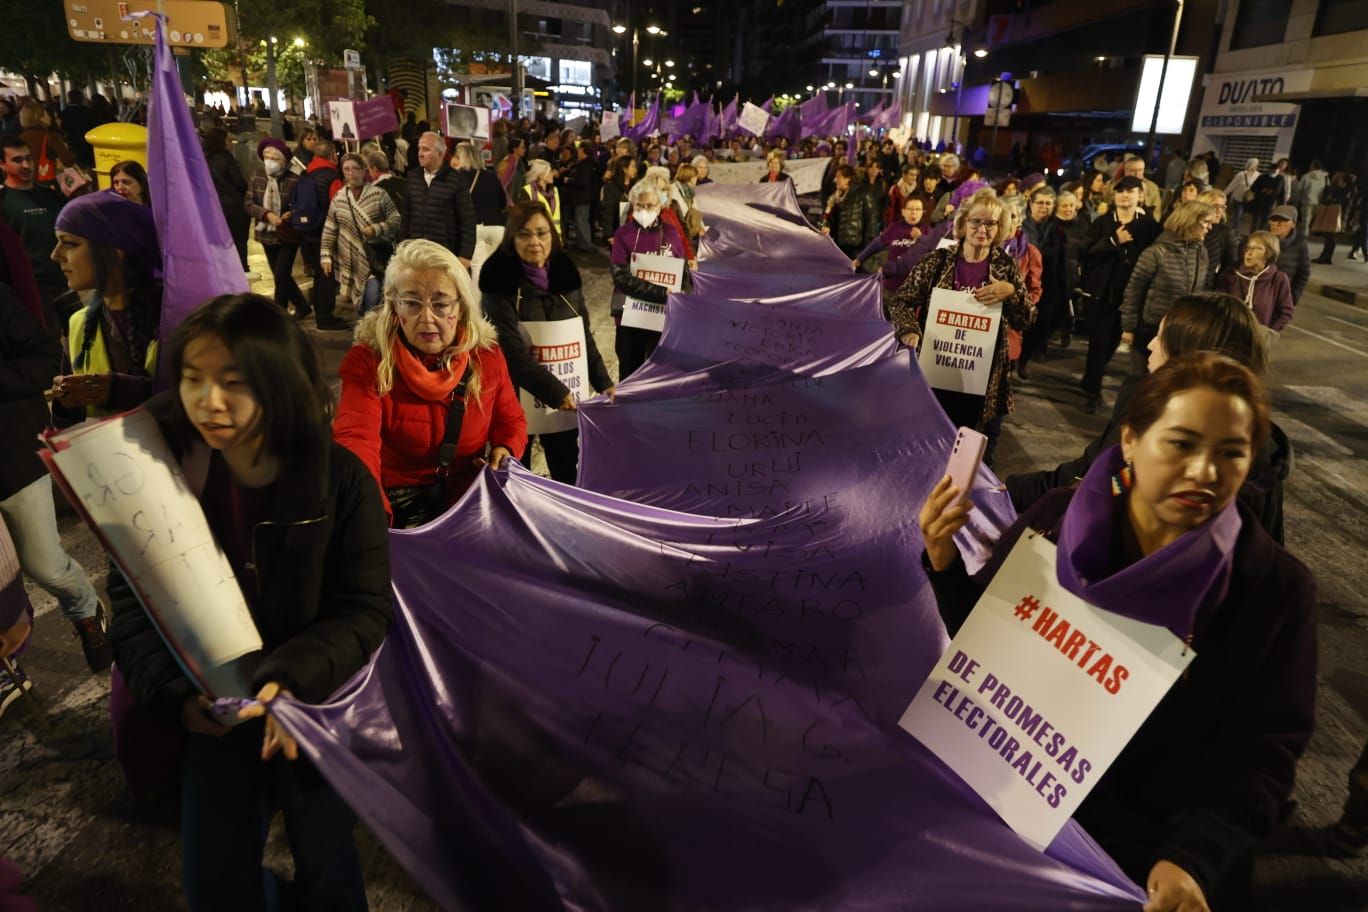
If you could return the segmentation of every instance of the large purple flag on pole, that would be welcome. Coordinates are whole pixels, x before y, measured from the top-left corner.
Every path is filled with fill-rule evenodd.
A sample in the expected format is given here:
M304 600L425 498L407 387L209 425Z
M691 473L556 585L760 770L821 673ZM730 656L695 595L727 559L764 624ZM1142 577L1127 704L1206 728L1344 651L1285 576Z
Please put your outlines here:
M823 114L829 109L825 93L825 91L820 91L810 99L798 105L801 118L805 120Z
M190 115L173 55L164 38L162 19L157 17L153 80L148 116L148 168L153 212L162 253L164 288L159 335L165 345L184 318L206 301L220 294L247 292L249 288ZM158 367L158 385L167 386L171 379L165 374L169 362L164 359Z
M660 99L657 94L640 122L621 131L623 135L635 142L639 142L647 138L653 133L658 131L660 123Z

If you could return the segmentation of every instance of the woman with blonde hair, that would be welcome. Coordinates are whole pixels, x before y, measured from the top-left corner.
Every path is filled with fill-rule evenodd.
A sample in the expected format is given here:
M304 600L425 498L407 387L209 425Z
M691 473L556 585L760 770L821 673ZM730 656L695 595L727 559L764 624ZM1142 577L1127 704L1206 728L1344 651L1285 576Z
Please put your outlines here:
M366 314L355 330L355 343L340 365L342 389L333 429L334 439L360 457L380 484L394 527L411 528L436 518L457 500L486 463L497 470L510 455L523 452L527 443L526 421L493 327L483 314L468 272L452 252L435 242L415 238L399 244L386 270L381 305Z
M23 104L19 109L20 137L28 146L33 157L35 183L52 187L61 168L75 166L76 158L66 143L60 130L55 127L48 112L40 102L30 100Z
M1191 201L1177 203L1163 223L1163 230L1151 245L1141 252L1123 293L1120 314L1123 343L1131 346L1131 375L1143 376L1147 369L1147 347L1172 302L1181 296L1208 290L1209 260L1204 244L1206 234L1217 219L1217 213L1206 203Z
M908 347L918 347L933 290L941 288L970 291L981 306L1000 307L1002 314L984 396L935 389L934 393L953 424L982 430L990 439L985 461L990 463L1004 416L1012 411L1013 405L1008 366L1007 328L1022 332L1031 324L1032 308L1016 262L1002 247L1014 229L1002 200L989 188L975 193L955 212L952 237L957 241L953 246L932 251L913 267L908 277L888 304L897 337Z

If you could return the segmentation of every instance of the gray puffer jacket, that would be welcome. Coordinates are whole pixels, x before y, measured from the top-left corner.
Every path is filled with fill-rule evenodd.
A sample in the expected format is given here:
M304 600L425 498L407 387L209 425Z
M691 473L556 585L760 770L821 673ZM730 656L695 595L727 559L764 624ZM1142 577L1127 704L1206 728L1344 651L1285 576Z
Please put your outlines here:
M1156 328L1176 298L1181 296L1205 290L1209 287L1208 256L1203 242L1195 240L1184 240L1165 229L1154 242L1141 253L1124 292L1120 314L1122 332L1134 333L1140 324Z

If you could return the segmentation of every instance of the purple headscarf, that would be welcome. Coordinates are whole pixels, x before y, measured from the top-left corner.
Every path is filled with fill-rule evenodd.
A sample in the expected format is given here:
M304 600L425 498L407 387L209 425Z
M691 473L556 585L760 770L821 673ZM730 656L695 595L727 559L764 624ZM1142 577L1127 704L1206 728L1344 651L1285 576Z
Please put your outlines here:
M1128 521L1111 489L1111 476L1120 471L1124 460L1119 446L1114 446L1094 461L1075 494L1062 521L1058 543L1057 575L1062 586L1097 607L1143 622L1165 627L1181 638L1194 630L1199 613L1214 608L1223 597L1228 583L1233 552L1243 523L1234 500L1208 521L1188 531L1163 548L1120 570L1115 567L1112 551L1114 524Z
M142 263L157 267L160 263L160 251L152 209L130 201L111 190L106 190L81 196L69 201L58 215L55 226L57 230L78 236L94 244L117 249L134 256Z

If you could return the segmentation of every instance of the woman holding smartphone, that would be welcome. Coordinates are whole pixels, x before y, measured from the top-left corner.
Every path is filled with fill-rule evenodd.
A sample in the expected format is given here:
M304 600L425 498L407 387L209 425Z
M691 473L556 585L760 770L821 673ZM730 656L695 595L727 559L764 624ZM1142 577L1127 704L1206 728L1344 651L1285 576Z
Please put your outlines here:
M312 704L323 701L365 664L384 638L392 619L386 515L376 483L359 459L329 438L332 397L315 347L290 317L263 296L246 294L217 297L185 319L167 352L179 388L155 396L146 405L183 468L219 544L228 556L265 645L251 685L257 701L238 712L237 725L228 728L176 662L121 574L111 569L112 637L116 660L137 700L148 710L186 730L182 783L182 860L185 891L190 909L277 909L273 876L261 868L262 851L273 810L282 809L295 865L295 888L301 909L351 910L367 908L360 867L352 837L354 815L299 752L292 738L269 713L270 702L284 695Z
M1270 428L1268 397L1252 371L1221 355L1204 352L1170 360L1140 383L1127 412L1119 444L1099 456L1077 488L1057 489L1033 504L1001 538L981 573L971 579L951 537L964 526L970 509L947 477L937 484L922 508L923 560L948 630L954 635L1019 539L1028 529L1057 544L1057 576L1065 588L1100 609L1166 627L1191 645L1197 655L1081 805L1074 817L1150 895L1145 912L1189 912L1249 908L1254 842L1266 836L1285 812L1299 758L1312 732L1316 680L1315 583L1307 568L1279 547L1236 497Z

